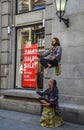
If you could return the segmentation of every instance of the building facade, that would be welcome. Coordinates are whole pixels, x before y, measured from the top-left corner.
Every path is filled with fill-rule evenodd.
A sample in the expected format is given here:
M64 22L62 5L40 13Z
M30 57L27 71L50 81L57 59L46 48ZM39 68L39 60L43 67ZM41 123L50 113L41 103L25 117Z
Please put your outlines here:
M68 0L67 3L65 17L69 17L69 29L62 22L60 23L58 18L56 15L56 11L55 7L54 0L0 0L0 10L1 16L0 14L1 19L0 24L0 76L0 86L1 96L0 100L1 104L1 108L10 109L20 111L28 112L36 114L40 114L40 106L37 100L38 96L35 91L35 89L29 89L31 88L24 89L22 85L22 76L21 72L22 58L22 47L26 44L38 43L39 51L43 51L48 49L51 45L51 41L52 37L58 37L60 41L62 48L62 59L61 63L62 67L62 72L60 76L56 76L54 68L50 69L42 70L44 72L40 75L43 83L41 87L39 84L39 89L44 90L48 87L47 82L49 78L53 78L57 80L57 82L59 89L59 103L62 113L63 119L69 121L84 124L84 70L84 35L83 37L84 31L84 7L83 9L84 1L76 0Z
M1 51L1 0L0 2L0 53ZM0 57L0 59L1 59L1 58Z

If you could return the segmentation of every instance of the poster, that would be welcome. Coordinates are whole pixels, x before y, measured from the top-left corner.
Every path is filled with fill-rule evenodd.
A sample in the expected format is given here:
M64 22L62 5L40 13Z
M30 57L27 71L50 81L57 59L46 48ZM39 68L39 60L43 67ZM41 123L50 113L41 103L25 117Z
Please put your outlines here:
M25 88L36 88L37 84L37 74L38 60L38 56L37 58L38 52L38 44L32 44L30 45L24 45L23 52L23 61L22 68L23 66L22 79L22 87Z

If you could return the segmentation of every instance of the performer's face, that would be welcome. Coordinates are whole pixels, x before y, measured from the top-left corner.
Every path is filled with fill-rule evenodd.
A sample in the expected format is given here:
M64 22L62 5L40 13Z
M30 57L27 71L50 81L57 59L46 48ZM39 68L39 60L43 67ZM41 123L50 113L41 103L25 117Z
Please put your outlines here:
M52 46L56 46L57 41L55 41L57 40L53 38L51 42L52 44Z
M53 81L51 80L49 80L48 83L50 89L53 89L54 88L53 83Z

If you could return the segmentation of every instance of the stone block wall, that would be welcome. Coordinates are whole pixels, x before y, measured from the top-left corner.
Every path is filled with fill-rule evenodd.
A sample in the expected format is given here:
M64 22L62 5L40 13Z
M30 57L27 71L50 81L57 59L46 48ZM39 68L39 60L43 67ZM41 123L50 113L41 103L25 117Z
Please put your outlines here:
M62 72L61 76L57 77L58 84L58 88L59 86L61 96L69 96L69 98L73 100L72 101L72 103L75 103L76 100L75 99L80 99L80 104L84 105L84 70L84 36L84 25L83 21L84 17L83 12L84 14L84 9L82 5L84 4L84 1L82 0L80 4L80 0L74 0L74 3L73 0L69 0L67 3L66 12L64 17L69 18L70 21L69 28L66 28L66 27L63 22L60 23L58 18L55 14L55 8L53 4L53 17L52 30L52 34L53 38L55 36L59 38L60 42L61 45L63 50L62 53ZM81 100L82 97L83 100ZM71 100L67 101L70 102L70 101ZM73 99L71 98L75 98Z
M47 4L45 15L46 13L46 29L45 27L46 33L46 49L49 48L49 47L51 43L51 38L56 37L58 37L60 41L60 43L62 47L62 62L61 60L62 68L62 72L60 76L57 76L56 77L54 68L50 70L50 69L45 70L45 83L44 83L47 88L47 82L48 78L53 78L57 80L57 82L59 90L59 104L62 109L64 119L69 119L69 121L74 122L84 123L82 119L84 118L84 76L84 21L84 7L83 9L84 1L82 0L80 4L80 0L71 0L67 1L67 4L65 13L64 18L69 18L69 28L67 28L65 24L63 22L59 22L59 20L56 14L55 3L54 5L54 0L52 1L46 1L46 6ZM49 17L47 20L47 16ZM50 15L47 14L49 13Z

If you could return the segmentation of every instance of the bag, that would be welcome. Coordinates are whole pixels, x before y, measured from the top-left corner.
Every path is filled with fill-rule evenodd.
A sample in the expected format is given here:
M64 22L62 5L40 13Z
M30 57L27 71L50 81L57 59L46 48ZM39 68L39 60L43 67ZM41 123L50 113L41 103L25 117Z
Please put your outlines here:
M56 76L59 76L61 73L61 64L59 62L57 67L55 67L55 72Z

